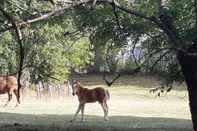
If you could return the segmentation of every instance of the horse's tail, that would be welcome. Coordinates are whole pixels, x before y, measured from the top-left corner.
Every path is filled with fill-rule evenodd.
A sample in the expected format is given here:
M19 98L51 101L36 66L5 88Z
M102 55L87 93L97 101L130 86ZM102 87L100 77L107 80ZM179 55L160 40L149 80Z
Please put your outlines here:
M110 98L110 94L108 90L106 88L105 93L108 101Z

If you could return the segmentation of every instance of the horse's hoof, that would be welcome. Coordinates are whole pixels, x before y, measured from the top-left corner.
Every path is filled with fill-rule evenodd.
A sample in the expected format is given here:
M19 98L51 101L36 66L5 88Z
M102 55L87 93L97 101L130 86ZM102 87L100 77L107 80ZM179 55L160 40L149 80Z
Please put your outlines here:
M22 126L22 125L18 123L14 123L14 126Z
M109 121L109 118L104 118L105 121Z
M75 121L73 120L68 121L71 123L72 123Z

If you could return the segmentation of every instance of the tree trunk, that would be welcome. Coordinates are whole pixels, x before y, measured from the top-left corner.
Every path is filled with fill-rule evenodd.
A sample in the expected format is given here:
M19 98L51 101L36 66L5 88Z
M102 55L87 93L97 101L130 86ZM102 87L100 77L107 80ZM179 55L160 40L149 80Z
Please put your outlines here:
M189 50L188 48L188 52L187 54L183 52L179 52L178 57L179 62L181 66L183 74L184 75L187 86L189 97L189 104L192 118L193 126L194 131L197 131L197 55L189 55L188 53L196 53L197 51L197 45L194 46L196 47L192 46Z
M103 59L102 46L101 48L98 44L98 46L95 46L94 52L95 50L94 54L95 53L94 63L93 68L93 72L98 73L100 73L100 69L103 63Z

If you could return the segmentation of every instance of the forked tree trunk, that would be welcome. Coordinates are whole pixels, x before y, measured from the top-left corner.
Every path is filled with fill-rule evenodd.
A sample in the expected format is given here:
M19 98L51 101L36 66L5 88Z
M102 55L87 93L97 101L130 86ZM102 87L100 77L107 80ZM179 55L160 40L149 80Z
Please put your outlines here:
M189 97L189 104L192 118L193 126L194 131L197 131L197 55L191 55L197 52L197 47L195 44L196 47L192 46L188 51L188 52L192 53L188 55L188 54L181 52L179 52L178 57L179 62L181 66L183 74L184 75L187 86Z

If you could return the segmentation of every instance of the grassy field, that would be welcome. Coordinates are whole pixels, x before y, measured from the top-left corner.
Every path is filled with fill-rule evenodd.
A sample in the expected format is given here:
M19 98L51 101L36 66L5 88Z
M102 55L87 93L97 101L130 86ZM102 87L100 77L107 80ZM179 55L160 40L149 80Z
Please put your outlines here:
M168 94L165 94L160 97L157 97L149 93L149 89L158 86L158 81L153 78L135 77L127 77L119 79L112 87L108 88L111 94L111 98L108 103L110 108L110 120L106 122L103 119L103 111L98 103L87 104L85 110L85 121L81 123L79 114L77 121L73 123L68 122L70 121L77 108L78 102L76 97L70 96L62 98L43 98L40 100L36 99L35 93L26 94L23 98L22 104L16 108L14 106L15 104L13 100L6 108L2 108L6 95L1 95L0 112L0 131L104 131L102 130L111 131L128 131L126 130L133 131L192 131L192 126L188 104L188 98L187 93L182 86L180 90L174 90ZM96 86L102 86L106 88L100 78L96 76L91 76L91 78L86 76L80 79L85 86L89 88L92 88Z

